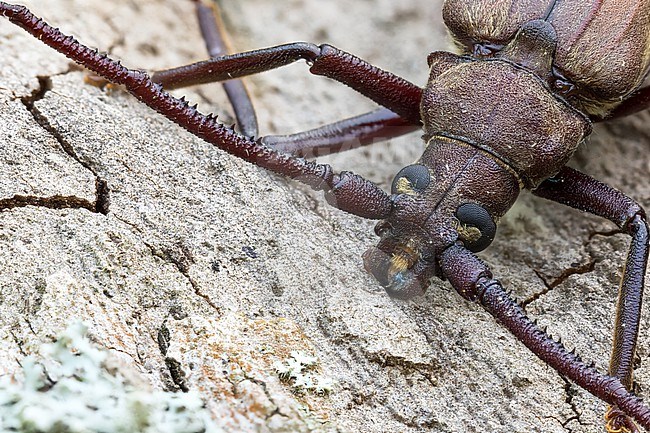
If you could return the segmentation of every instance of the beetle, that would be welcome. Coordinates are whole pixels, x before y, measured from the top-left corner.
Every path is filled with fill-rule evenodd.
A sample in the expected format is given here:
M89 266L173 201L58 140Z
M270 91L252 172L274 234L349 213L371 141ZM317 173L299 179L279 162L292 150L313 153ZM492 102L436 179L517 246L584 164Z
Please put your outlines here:
M457 216L459 220L463 220L463 216L462 218L460 214L461 212L460 207L458 210L459 214L457 214ZM534 33L535 32L541 30L538 28L532 28L532 31L531 29L527 29ZM404 251L408 257L409 253L410 254L408 250L404 248ZM403 188L397 184L396 188L398 189ZM403 259L407 261L410 260L407 256ZM379 276L379 278L381 281L383 277ZM408 176L402 176L407 178L411 178ZM467 240L466 239L466 243L471 241ZM406 195L410 195L407 191ZM531 182L535 183L534 182L535 178ZM407 190L409 189L408 184L407 186ZM481 247L476 247L477 250ZM374 269L372 265L369 266ZM400 273L401 272L396 273L399 275ZM451 275L447 275L448 278ZM523 34L525 37L525 32ZM580 180L578 179L573 179L576 180ZM471 211L470 214L472 213ZM371 260L372 262L372 257Z

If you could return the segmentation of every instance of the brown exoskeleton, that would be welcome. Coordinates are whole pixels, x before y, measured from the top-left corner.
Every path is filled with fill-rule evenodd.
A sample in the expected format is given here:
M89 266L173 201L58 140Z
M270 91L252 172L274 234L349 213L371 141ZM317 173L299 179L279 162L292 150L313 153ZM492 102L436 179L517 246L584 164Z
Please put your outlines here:
M126 69L71 40L37 20L22 8L0 3L2 13L51 46L111 81L123 85L142 101L200 137L237 156L326 192L330 204L361 217L381 220L376 229L381 241L364 255L365 266L393 297L408 298L423 293L433 276L446 278L463 297L479 302L531 350L559 372L612 405L607 414L609 431L637 429L629 417L650 429L650 410L631 394L633 361L648 251L648 230L643 209L623 194L587 176L564 166L581 142L591 133L591 121L645 108L644 91L630 98L648 71L648 35L650 6L560 0L544 2L516 2L485 7L474 2L446 1L444 18L465 54L434 53L429 56L430 78L424 90L330 46L296 43L216 59L159 74L153 79L167 87L226 79L263 71L303 58L312 64L311 71L344 82L387 108L339 123L336 135L333 128L286 139L249 140L164 93L146 74ZM486 248L494 237L498 220L511 207L522 188L531 189L533 193L610 219L633 238L621 289L609 375L600 374L539 329L507 295L486 267L472 254ZM340 134L363 140L386 133L387 126L401 125L403 130L422 124L427 147L421 159L396 175L391 196L364 179L349 173L334 174L329 166L306 162L289 154L305 153L321 146L333 151L340 149Z

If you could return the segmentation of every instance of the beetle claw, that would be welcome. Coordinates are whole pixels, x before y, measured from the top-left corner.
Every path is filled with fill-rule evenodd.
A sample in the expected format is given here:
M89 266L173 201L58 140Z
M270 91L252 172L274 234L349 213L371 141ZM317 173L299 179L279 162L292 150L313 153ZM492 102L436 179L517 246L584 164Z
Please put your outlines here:
M608 433L638 433L640 432L634 421L616 406L610 406L605 415L606 425L606 429Z

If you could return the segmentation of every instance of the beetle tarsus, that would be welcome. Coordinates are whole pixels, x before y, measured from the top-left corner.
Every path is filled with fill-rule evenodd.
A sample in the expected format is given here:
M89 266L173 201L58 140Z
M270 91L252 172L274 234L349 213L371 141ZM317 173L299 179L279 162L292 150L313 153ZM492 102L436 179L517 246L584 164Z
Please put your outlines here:
M639 429L632 419L628 416L616 406L610 406L605 415L606 427L607 433L639 433Z

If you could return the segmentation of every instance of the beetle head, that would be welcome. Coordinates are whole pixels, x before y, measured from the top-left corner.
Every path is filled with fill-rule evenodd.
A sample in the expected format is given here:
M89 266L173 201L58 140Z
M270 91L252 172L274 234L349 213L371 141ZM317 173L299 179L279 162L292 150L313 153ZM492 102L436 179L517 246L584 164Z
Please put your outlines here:
M496 231L496 222L514 202L520 190L519 182L510 169L484 151L460 140L441 136L431 138L420 161L401 170L393 181L391 195L393 206L388 218L378 223L374 229L380 238L378 245L369 249L364 255L364 264L368 272L372 274L391 296L404 299L423 294L433 276L442 277L437 265L439 256L446 248L459 242L473 252L481 251L491 243Z

